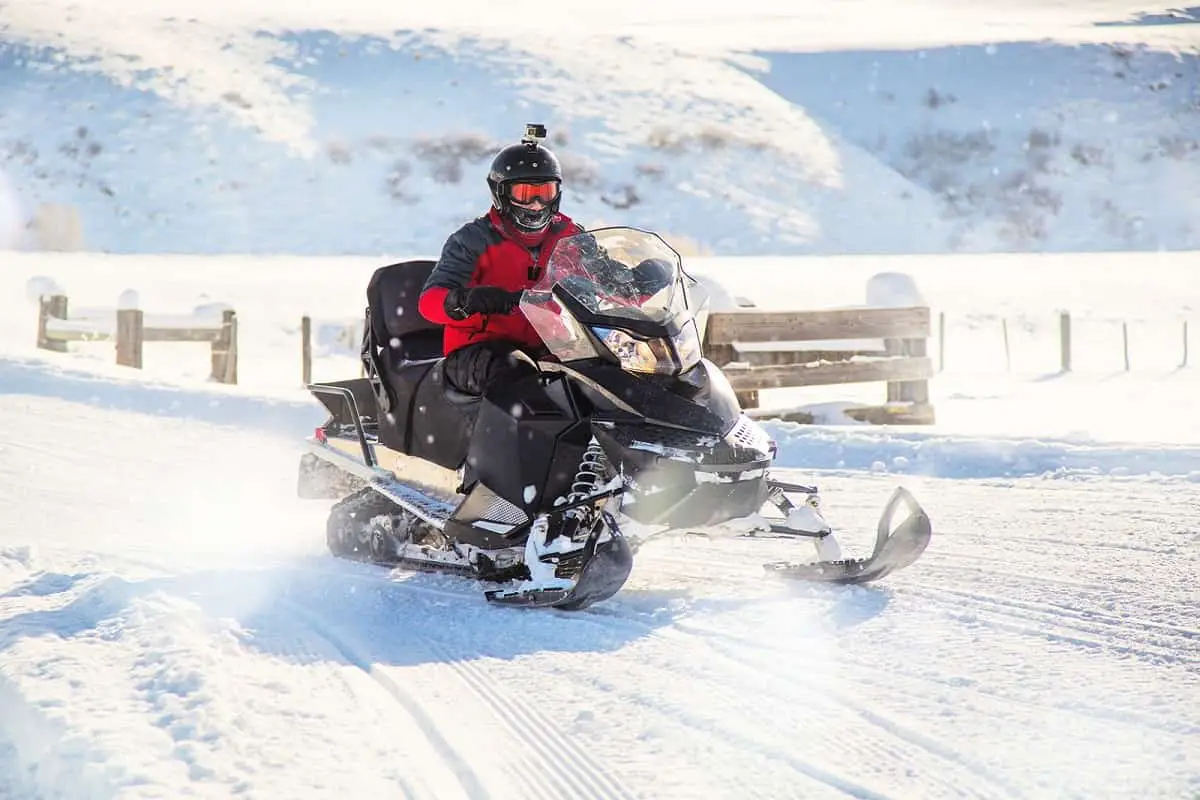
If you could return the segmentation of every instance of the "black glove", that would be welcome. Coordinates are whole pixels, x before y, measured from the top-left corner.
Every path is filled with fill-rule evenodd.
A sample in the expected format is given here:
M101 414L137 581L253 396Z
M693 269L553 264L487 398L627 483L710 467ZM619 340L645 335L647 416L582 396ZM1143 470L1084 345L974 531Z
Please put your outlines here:
M492 286L479 286L467 288L457 288L449 291L444 302L444 309L451 319L462 320L473 314L509 314L517 306L522 295L522 291L511 291Z

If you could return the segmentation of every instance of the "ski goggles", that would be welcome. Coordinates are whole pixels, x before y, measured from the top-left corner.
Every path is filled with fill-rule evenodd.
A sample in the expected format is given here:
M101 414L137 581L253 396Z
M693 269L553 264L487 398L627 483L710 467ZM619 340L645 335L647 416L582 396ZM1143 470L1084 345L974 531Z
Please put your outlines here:
M558 197L559 191L559 183L551 181L534 183L516 182L509 184L508 189L509 197L518 204L528 204L539 199L543 204L548 204Z

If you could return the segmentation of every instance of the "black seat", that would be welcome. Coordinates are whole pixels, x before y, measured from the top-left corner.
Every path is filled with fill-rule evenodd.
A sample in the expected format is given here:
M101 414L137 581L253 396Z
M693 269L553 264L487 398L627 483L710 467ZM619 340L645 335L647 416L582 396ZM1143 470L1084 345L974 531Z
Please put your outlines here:
M369 322L377 343L385 349L393 360L400 361L424 360L441 357L443 350L443 326L425 319L419 312L418 304L420 293L435 264L429 260L415 260L388 265L377 269L368 283L367 291Z
M432 260L414 260L387 265L376 270L367 286L367 312L362 355L366 370L376 394L380 442L388 448L429 460L448 468L457 468L466 457L468 444L480 398L460 393L445 383L442 373L443 327L422 317L418 307L420 293L435 264Z

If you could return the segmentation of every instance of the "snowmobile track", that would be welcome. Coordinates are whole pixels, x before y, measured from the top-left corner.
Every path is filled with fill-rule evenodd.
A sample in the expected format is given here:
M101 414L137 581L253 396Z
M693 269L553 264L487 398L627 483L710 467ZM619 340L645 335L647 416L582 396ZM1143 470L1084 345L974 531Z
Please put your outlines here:
M906 593L923 597L951 619L984 625L995 630L1069 645L1083 649L1114 652L1156 664L1178 664L1188 668L1200 663L1200 653L1197 649L1197 632L1190 628L1135 618L1122 618L1089 609L1083 610L1043 601L1008 598L971 590L949 589L916 583L906 587Z
M902 688L897 686L897 681L909 681L912 688L903 690L905 694L916 695L938 690L961 688L961 683L951 680L943 681L920 669L902 664L892 664L885 667L857 658L851 650L840 655L842 662L853 667L858 680L881 692L894 692ZM1134 711L1056 701L1050 706L1055 712L1138 726L1147 729L1180 736L1196 735L1200 729L1193 725ZM774 654L772 663L796 657L796 651L750 637L727 631L701 628L684 623L675 623L682 630L692 630L710 643L721 641L720 648L728 652L737 653L747 649L764 654ZM1004 691L982 685L971 685L973 693L1012 705L1045 710L1045 704L1025 697L1018 690ZM906 587L906 594L915 587ZM877 680L867 675L877 675Z
M320 640L348 664L360 671L385 693L392 698L425 738L429 746L441 759L462 789L465 797L486 799L494 794L487 789L484 779L472 769L469 762L442 734L436 722L415 697L384 671L377 667L320 615L301 602L284 596L277 596L274 601L314 637ZM384 578L351 574L335 576L325 570L308 567L291 567L294 574L327 579L347 580L374 585L384 584L393 588L399 585ZM161 563L141 558L124 556L120 560L126 565L139 567L163 576L173 575L174 571ZM464 596L454 592L430 587L426 593L468 601L475 594ZM539 780L539 774L527 775L529 786L544 790L553 789ZM402 786L406 797L420 797L424 795L406 786Z
M527 749L518 753L519 761L526 765L520 778L525 787L537 786L550 797L594 798L598 800L634 800L637 796L606 770L549 719L523 700L497 688L484 670L460 658L439 642L427 639L421 642L449 666L466 686ZM372 664L310 610L292 601L284 601L308 622L310 628L383 688L420 724L432 744L452 768L470 797L487 797L491 795L450 744L442 738L433 721L413 698L383 671ZM351 575L338 577L403 591L450 598L460 602L480 602L477 591L457 592L414 584L411 579L399 583L383 577ZM514 608L511 613L547 613Z
M524 701L497 690L494 684L480 668L451 654L439 644L433 642L433 648L443 656L448 664L458 672L475 693L513 733L531 746L530 752L543 764L545 776L555 780L557 796L587 798L613 798L617 800L633 800L636 796L600 766L568 736L562 733L553 722ZM557 759L551 760L552 753Z
M636 706L640 712L654 714L671 724L693 733L707 732L724 744L755 754L761 758L782 764L797 773L844 794L862 800L887 800L890 795L883 794L821 767L797 754L798 747L780 743L767 737L757 737L731 729L727 724L687 705L666 699L636 686L612 683L597 675L572 669L567 669L562 672L583 684L590 684L607 696ZM726 698L733 696L709 685L705 690L705 699ZM676 675L680 674L681 667L676 663L671 671ZM722 726L717 732L713 726Z
M964 796L981 798L1020 797L1020 790L1001 776L947 744L910 728L886 715L872 710L846 692L832 688L835 682L807 672L799 679L796 671L757 662L753 663L738 655L742 648L721 632L690 625L685 622L675 622L671 628L664 630L646 630L646 636L664 642L669 652L677 653L700 649L717 656L747 676L748 680L769 685L773 682L792 684L799 680L818 689L823 697L831 700L887 736L883 741L855 741L852 748L861 754L877 753L880 758L911 763L911 753L899 752L888 743L889 739L927 753L950 767L965 771L970 778L983 781L983 785L973 786L949 777L937 778L948 796ZM848 782L811 764L801 771L855 797L876 797L875 791ZM607 626L621 617L592 615L599 618L592 621ZM636 626L645 624L634 620L628 621Z
M468 763L441 734L436 724L416 700L387 675L377 669L316 615L303 606L292 601L280 598L279 602L291 609L298 618L304 619L311 631L327 642L348 662L363 672L397 702L418 726L430 744L455 776L468 797L485 797L490 796L479 776L473 771Z

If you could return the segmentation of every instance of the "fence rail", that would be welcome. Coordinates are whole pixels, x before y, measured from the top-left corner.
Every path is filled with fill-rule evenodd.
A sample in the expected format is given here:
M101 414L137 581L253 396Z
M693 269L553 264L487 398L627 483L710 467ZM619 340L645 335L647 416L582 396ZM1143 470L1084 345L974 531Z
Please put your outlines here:
M886 403L847 410L849 415L872 422L926 424L934 422L934 410L929 398L928 382L935 370L927 351L931 313L926 306L892 308L843 308L808 311L730 310L712 313L705 328L704 352L725 373L745 409L758 408L760 390L851 383L886 382Z
M89 308L76 310L74 317L69 316L69 299L65 294L44 295L40 298L37 332L37 347L65 353L69 342L114 341L116 364L142 369L145 343L209 343L211 347L211 379L228 384L237 384L238 360L237 314L233 309L223 309L220 314L200 315L149 314L131 304L128 297L123 297L114 308Z

